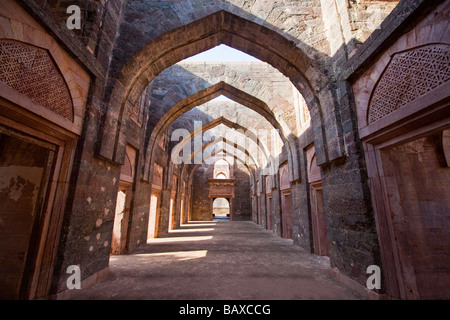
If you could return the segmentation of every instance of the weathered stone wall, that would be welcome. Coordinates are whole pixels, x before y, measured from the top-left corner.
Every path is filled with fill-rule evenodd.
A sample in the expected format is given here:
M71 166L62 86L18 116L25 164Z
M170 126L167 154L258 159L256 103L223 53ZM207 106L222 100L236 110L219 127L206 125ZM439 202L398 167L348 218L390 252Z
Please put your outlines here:
M208 180L210 177L210 167L203 164L198 166L195 170L193 174L193 178L192 183L193 187L192 208L192 221L207 221L211 220L211 203L212 199L208 197L209 193L209 185Z
M377 31L381 23L391 12L400 0L387 0L383 1L373 0L321 0L322 18L324 22L328 41L329 41L331 52L330 56L333 64L333 69L337 74L341 71L349 57L353 55L358 47L375 31Z
M23 42L38 41L41 47L45 47L44 42L49 40L57 42L65 48L70 56L81 64L77 68L77 74L70 82L70 86L76 85L80 93L71 95L77 107L81 104L87 104L83 119L76 119L77 125L82 126L72 170L69 194L66 204L66 212L61 231L61 237L58 247L58 254L54 272L52 293L56 293L66 289L66 266L74 264L82 266L84 279L107 267L114 215L117 184L119 176L119 165L95 157L95 145L98 134L99 122L102 116L101 92L109 62L109 56L112 49L112 40L116 35L122 2L113 0L108 2L107 13L99 15L105 19L104 28L94 37L95 41L109 37L110 41L95 43L95 51L92 41L88 44L73 36L74 32L67 30L63 21L64 17L56 12L44 1L18 1L38 22L32 21L31 28L19 28L19 24L14 26L14 34L22 33L27 39ZM91 87L87 101L81 90L85 87L79 83L84 77L83 72L87 72L91 77ZM27 15L19 11L9 13L11 18L17 17L21 22ZM72 72L64 66L59 65L66 77ZM49 35L32 28L42 28L43 24ZM72 58L65 58L61 53L55 60L65 59L67 63ZM55 43L51 51L58 47ZM2 27L7 27L3 20ZM2 10L4 14L9 12Z
M97 45L97 39L102 23L102 16L104 13L105 8L104 6L105 2L101 1L79 0L74 1L60 0L48 0L47 3L52 8L55 15L63 21L67 20L71 14L66 12L67 8L71 5L76 5L80 8L83 19L81 19L81 29L74 29L74 33L77 34L91 52L94 52ZM106 20L109 24L110 19Z
M41 5L37 2L29 1L24 4L24 9L17 9L18 4L5 1L1 3L8 9L2 9L1 25L0 38L16 38L21 36L20 41L47 49L52 55L56 53L53 58L68 83L69 90L75 89L71 94L74 109L74 123L64 129L71 131L76 127L81 128L75 133L80 135L75 153L70 183L67 199L57 199L61 203L65 202L65 213L60 232L61 236L58 242L53 244L58 251L53 272L52 294L66 289L67 265L80 265L83 269L83 279L107 267L113 223L117 184L119 173L119 165L94 157L95 142L101 117L100 90L94 88L101 85L105 74L95 57L89 52L77 38L64 38L72 33L55 22L54 18L45 2ZM49 292L38 292L44 298ZM63 164L64 169L70 164L70 160ZM40 69L40 76L47 75ZM30 18L27 11L38 21ZM48 120L58 122L51 116Z
M232 210L231 216L233 221L251 221L251 208L250 185L250 174L247 168L242 164L235 161L234 167L235 185L234 189L235 197L232 201L233 201Z
M383 0L379 1L367 0L351 0L349 3L350 25L353 35L358 42L361 43L365 42L373 32L379 28L381 24L397 5L401 0Z
M75 158L70 187L66 207L66 214L63 223L57 263L54 271L53 292L58 292L66 290L66 270L69 265L80 265L83 271L82 278L83 279L104 269L108 266L111 240L120 170L120 166L94 157L94 143L98 125L95 119L100 119L91 113L85 120L84 139L79 142L79 146ZM91 108L87 112L93 112Z

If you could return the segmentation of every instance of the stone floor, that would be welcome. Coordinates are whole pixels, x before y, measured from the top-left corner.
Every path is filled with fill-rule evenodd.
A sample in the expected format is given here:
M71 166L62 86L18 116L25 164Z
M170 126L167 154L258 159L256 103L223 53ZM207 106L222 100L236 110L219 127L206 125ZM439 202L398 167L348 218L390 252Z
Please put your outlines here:
M167 237L155 239L140 247L131 254L110 257L110 273L108 278L81 292L76 299L160 299L213 300L220 299L227 300L266 299L279 300L302 299L362 299L362 297L341 284L331 277L327 258L312 255L292 244L292 240L281 238L251 222L213 221L209 222L192 222L170 233Z

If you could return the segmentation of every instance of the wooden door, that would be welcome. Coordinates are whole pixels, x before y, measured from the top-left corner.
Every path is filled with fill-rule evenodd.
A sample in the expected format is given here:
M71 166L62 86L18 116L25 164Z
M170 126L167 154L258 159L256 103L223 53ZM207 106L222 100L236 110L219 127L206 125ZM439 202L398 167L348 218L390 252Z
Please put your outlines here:
M291 201L291 193L289 192L283 192L282 195L282 236L286 238L293 238L292 226L292 222Z
M383 237L392 244L395 251L397 271L401 298L406 299L450 299L450 172L449 163L440 161L444 153L450 154L450 143L442 143L441 137L433 135L406 142L378 150L380 174L384 193L383 198L391 233L384 233Z
M328 256L328 241L326 229L326 224L324 212L323 199L322 186L320 181L311 184L311 197L312 225L314 245L314 253L320 255L324 256Z
M261 199L259 195L257 198L257 224L261 224L261 204L261 202L260 204Z
M266 207L267 217L267 228L268 230L272 230L272 199L270 194L268 194L267 197Z
M44 219L44 211L46 210L47 194L50 178L55 162L55 146L36 139L28 138L24 136L17 136L0 132L0 263L0 299L15 299L23 297L21 292L27 292L33 272Z

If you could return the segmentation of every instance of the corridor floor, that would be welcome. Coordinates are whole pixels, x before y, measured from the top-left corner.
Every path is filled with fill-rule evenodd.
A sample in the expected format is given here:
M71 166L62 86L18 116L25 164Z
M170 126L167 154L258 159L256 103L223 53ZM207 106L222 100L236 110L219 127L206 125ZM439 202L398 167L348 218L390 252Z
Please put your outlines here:
M250 299L279 300L302 299L363 299L331 277L327 258L312 255L292 244L292 240L281 238L251 222L212 221L210 222L192 222L174 231L164 238L152 239L129 255L111 256L110 263L110 273L108 278L81 292L76 299L161 299L212 300L221 299L246 300Z

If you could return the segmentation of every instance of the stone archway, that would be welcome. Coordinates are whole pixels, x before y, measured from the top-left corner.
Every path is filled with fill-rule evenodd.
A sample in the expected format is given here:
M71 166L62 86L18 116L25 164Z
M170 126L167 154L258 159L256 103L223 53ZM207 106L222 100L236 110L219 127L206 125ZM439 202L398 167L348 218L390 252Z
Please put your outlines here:
M323 86L325 78L307 55L293 43L288 40L278 33L225 11L219 11L195 22L168 32L164 35L153 40L137 53L123 69L121 74L114 83L112 94L107 97L109 104L109 111L106 115L103 132L100 136L100 145L99 154L103 157L121 162L123 155L121 136L122 128L117 120L124 114L124 110L135 103L146 86L164 69L183 59L211 48L222 43L242 51L252 54L257 58L270 64L286 75L303 95L311 112L312 124L318 128L322 127L322 114L327 114L328 126L322 130L315 130L315 141L321 146L318 150L318 158L321 163L342 156L342 143L333 104L329 102L332 95L328 88ZM332 151L321 148L326 145L333 147ZM320 100L328 101L321 106Z
M222 94L257 112L269 121L278 132L282 140L288 147L288 151L290 168L289 172L292 177L299 176L298 167L293 164L298 163L297 156L295 149L295 144L290 143L289 137L286 133L289 129L280 122L264 102L254 97L223 82L220 82L181 101L171 108L159 121L152 132L147 149L147 157L152 159L155 147L161 136L171 123L182 114L190 110L198 105L208 101ZM212 121L210 124L212 126L219 123L223 123L235 128L236 125L225 119L220 118ZM144 178L150 174L152 162L147 161L144 171ZM254 140L258 143L257 137L253 135Z

